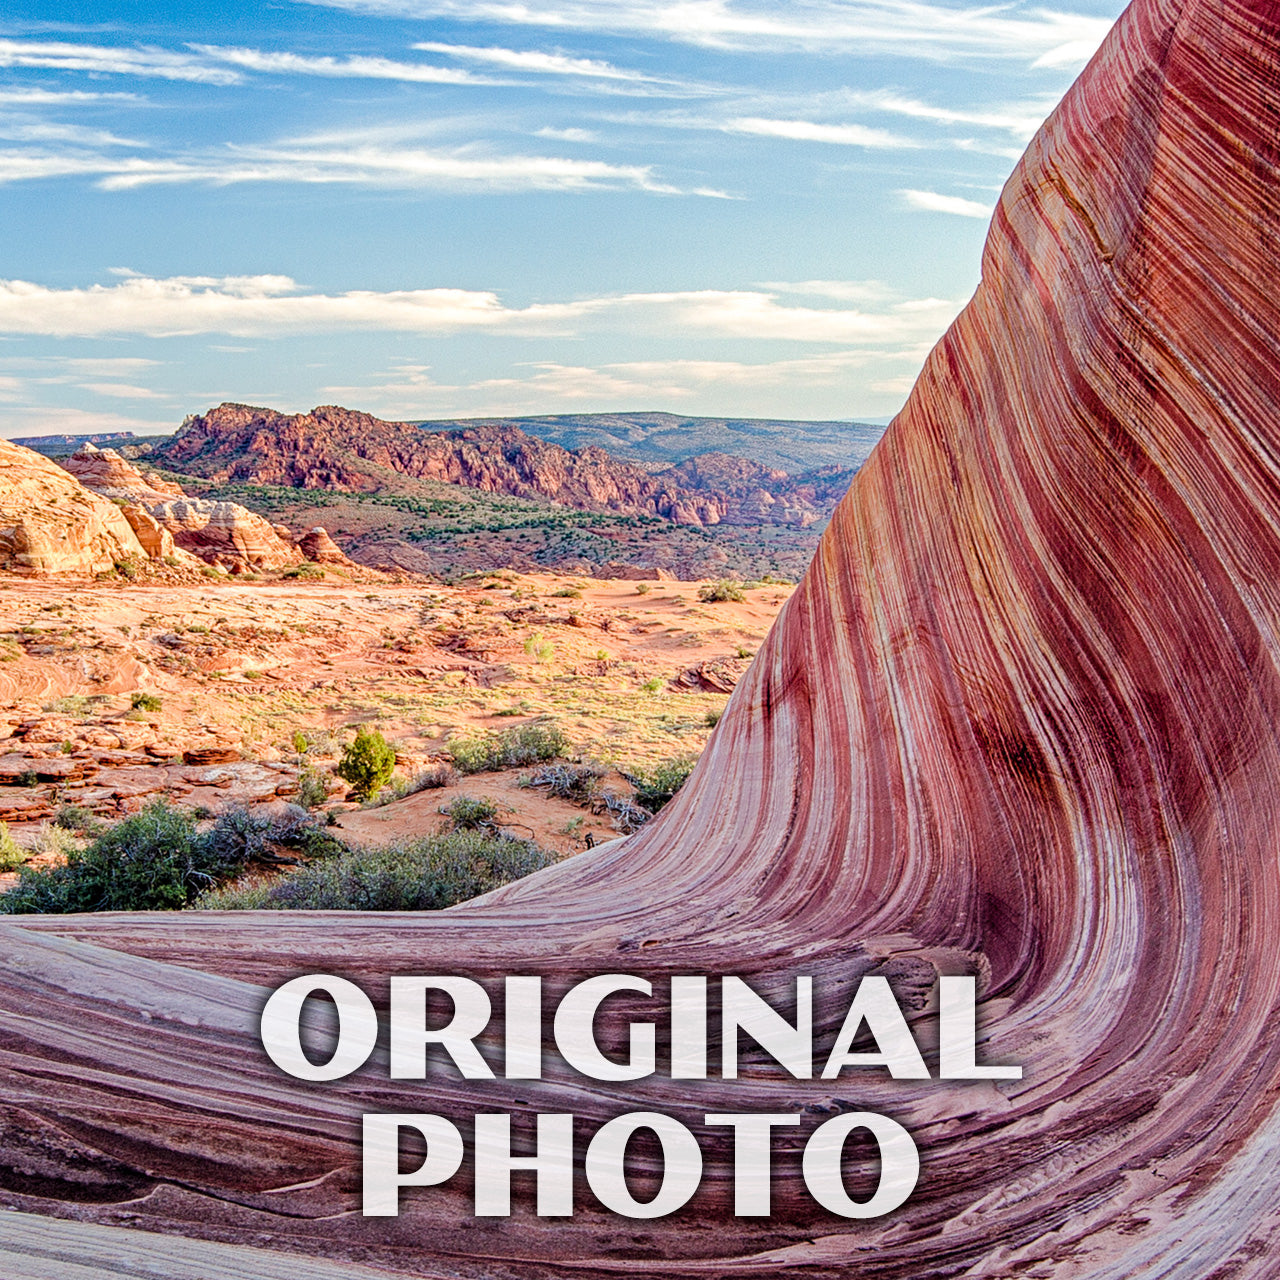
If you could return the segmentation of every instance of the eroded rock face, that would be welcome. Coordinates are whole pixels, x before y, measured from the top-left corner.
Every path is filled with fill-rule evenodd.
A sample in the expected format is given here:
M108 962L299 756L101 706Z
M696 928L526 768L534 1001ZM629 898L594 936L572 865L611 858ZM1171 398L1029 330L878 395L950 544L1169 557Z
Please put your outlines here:
M61 464L84 485L105 497L126 500L125 514L148 553L154 556L173 555L175 546L205 561L233 569L274 569L301 562L303 558L285 529L235 503L190 497L177 485L146 474L111 449L100 449L88 444Z
M24 1014L5 1046L27 1114L89 1116L77 1139L125 1165L119 1178L170 1177L168 1197L115 1196L155 1230L290 1242L291 1248L422 1275L468 1268L532 1277L615 1276L641 1251L646 1276L1044 1277L1050 1280L1272 1280L1280 1253L1274 1162L1280 1066L1277 904L1280 900L1280 290L1275 289L1280 210L1274 124L1280 106L1280 9L1236 0L1137 0L1035 140L1004 191L985 250L982 287L929 359L911 398L839 508L810 571L736 690L693 779L656 820L622 845L571 859L468 908L414 919L98 918L2 926L0 1005ZM388 972L459 973L543 973L555 986L598 972L740 974L779 996L797 970L837 989L875 972L922 1008L939 974L981 975L985 1060L1021 1063L1022 1080L972 1085L885 1080L879 1071L805 1083L764 1065L739 1081L647 1079L593 1090L553 1066L546 1081L387 1081L384 1067L339 1088L290 1087L267 1067L255 1040L260 988L302 972L342 973L379 992ZM397 1221L358 1217L356 1119L375 1097L378 1110L446 1113L467 1129L476 1111L573 1110L585 1126L625 1112L805 1111L806 1127L849 1106L894 1115L921 1145L924 1175L906 1206L886 1218L851 1224L808 1208L796 1160L775 1163L770 1220L734 1219L723 1181L678 1216L635 1226L597 1214L548 1225L526 1210L481 1233L466 1192L411 1195ZM49 1141L41 1175L72 1178L91 1155ZM0 1147L16 1168L31 1146L17 1125ZM635 1017L662 1023L661 999L636 1002ZM81 1220L115 1211L102 1199L75 1209Z
M0 439L0 570L28 574L91 574L111 569L114 562L146 555L127 518L116 505L88 490L54 463L31 451Z
M108 498L118 498L141 502L161 500L168 497L183 495L181 487L151 474L144 475L137 467L111 448L99 448L87 442L74 454L62 461L61 465L87 487Z
M296 547L284 541L270 522L236 503L183 496L152 504L148 508L149 513L172 534L177 545L207 561L263 569L274 569L301 562L303 556Z
M321 526L315 526L299 539L298 546L306 560L315 563L349 563L348 559L341 549L330 537L326 529Z

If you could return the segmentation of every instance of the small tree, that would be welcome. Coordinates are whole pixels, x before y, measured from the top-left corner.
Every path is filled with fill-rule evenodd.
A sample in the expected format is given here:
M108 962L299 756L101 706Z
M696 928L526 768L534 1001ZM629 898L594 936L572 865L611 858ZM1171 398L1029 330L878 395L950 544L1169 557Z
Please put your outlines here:
M373 795L391 779L395 765L395 752L380 732L367 730L362 727L357 729L355 741L344 747L342 758L336 769L337 774L350 784L357 799L365 799Z

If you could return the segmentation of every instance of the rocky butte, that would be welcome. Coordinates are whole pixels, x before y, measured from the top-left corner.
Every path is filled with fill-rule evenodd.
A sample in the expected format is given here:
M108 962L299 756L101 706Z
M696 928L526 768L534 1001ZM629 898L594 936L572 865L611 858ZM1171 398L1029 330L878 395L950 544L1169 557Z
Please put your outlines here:
M1062 1280L1263 1280L1280 1274L1280 1198L1274 1174L1280 1108L1280 430L1280 176L1280 9L1258 0L1135 0L1019 162L994 213L977 294L930 356L912 396L839 507L808 574L736 691L692 780L657 821L624 843L571 859L468 907L420 917L279 920L266 914L30 919L2 925L0 1005L5 1011L2 1163L11 1204L78 1220L57 1237L91 1250L90 1224L128 1221L167 1237L148 1252L150 1274L298 1276L305 1254L399 1275L844 1277L908 1280L1023 1275ZM300 973L337 972L364 984L396 972L539 976L558 990L591 973L737 974L764 987L799 957L819 988L883 974L903 1006L925 1020L940 976L979 973L987 1054L1023 1065L1022 1079L968 1083L795 1081L766 1066L737 1081L636 1080L600 1089L554 1071L538 1081L390 1081L374 1073L320 1088L282 1078L255 1043L263 990ZM815 1126L848 1107L892 1114L922 1152L920 1184L899 1211L852 1224L807 1203L795 1153L776 1155L770 1219L734 1219L728 1182L706 1184L681 1213L643 1225L595 1212L548 1224L524 1209L495 1227L477 1222L465 1195L408 1196L398 1219L358 1216L358 1116L369 1111L433 1112L462 1121L523 1106L603 1121L621 1112L681 1108L709 1153L727 1140L699 1123L704 1111L805 1111ZM39 1226L6 1234L49 1257ZM633 1169L643 1186L654 1157L639 1149Z
M433 432L336 406L321 406L306 414L284 415L269 409L225 403L203 415L188 417L177 434L154 453L157 460L178 471L222 482L235 481L357 493L394 489L399 478L443 482L521 498L540 498L581 510L660 516L682 525L781 524L803 528L827 516L847 487L855 467L825 467L795 476L742 458L707 453L674 466L650 467L618 459L596 446L572 450L535 438L509 423L486 423Z

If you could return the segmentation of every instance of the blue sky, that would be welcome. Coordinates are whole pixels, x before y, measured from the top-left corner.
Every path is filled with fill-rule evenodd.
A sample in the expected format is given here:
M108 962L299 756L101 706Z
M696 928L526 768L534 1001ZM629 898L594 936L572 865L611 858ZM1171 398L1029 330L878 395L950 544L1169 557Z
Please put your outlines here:
M974 7L909 0L361 0L148 4L87 0L77 6L17 3L0 23L0 434L168 429L224 398L294 410L335 402L395 418L663 409L682 413L831 418L885 417L898 409L927 351L976 285L988 213L1024 144L1096 48L1121 6L1108 0Z

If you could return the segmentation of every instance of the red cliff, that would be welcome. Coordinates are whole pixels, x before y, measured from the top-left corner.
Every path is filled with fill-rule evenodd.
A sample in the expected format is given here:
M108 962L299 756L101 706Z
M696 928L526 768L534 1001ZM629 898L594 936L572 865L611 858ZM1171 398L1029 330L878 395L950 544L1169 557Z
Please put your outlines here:
M1018 164L995 214L976 297L932 354L909 402L842 502L809 572L735 694L690 785L641 834L442 916L78 918L4 924L0 963L8 1119L0 1149L27 1180L9 1199L31 1209L111 1222L117 1205L153 1231L253 1241L417 1275L985 1278L1252 1280L1280 1275L1280 1198L1274 1175L1280 1087L1280 309L1275 253L1280 242L1280 10L1259 0L1137 0ZM922 1006L939 973L980 972L990 1057L1023 1064L1023 1080L973 1086L870 1080L802 1084L762 1069L738 1082L643 1081L587 1091L581 1081L396 1084L375 1072L337 1087L289 1086L254 1042L260 987L306 971L336 971L376 986L391 972L479 974L690 973L810 973L835 984L872 970ZM423 1194L395 1221L358 1218L356 1120L361 1111L520 1110L517 1101L593 1121L624 1110L675 1111L696 1128L703 1111L887 1111L920 1143L924 1173L909 1203L884 1220L843 1222L807 1208L794 1159L775 1177L773 1219L732 1218L722 1182L678 1217L637 1225L591 1212L551 1224L527 1212L478 1228L465 1194Z

